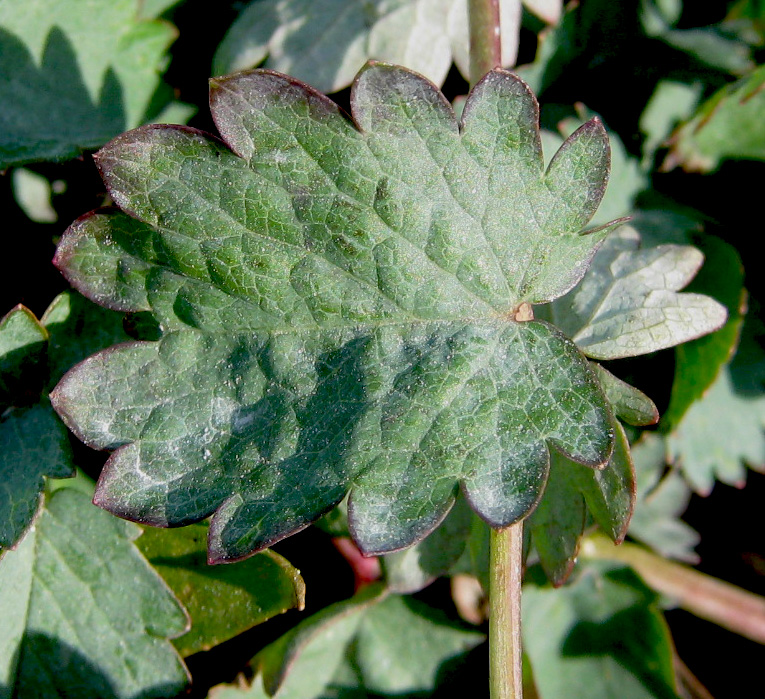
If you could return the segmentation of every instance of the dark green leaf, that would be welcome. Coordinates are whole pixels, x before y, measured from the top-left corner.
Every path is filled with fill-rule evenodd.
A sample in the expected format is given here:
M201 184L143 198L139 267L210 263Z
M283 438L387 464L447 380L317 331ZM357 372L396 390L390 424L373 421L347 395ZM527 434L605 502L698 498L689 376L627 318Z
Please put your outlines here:
M139 0L93 0L89 2L63 3L56 0L4 0L0 23L0 145L0 170L14 164L74 157L83 149L98 147L125 129L143 123L159 83L159 73L168 47L177 34L175 28L166 23L153 20L138 19ZM94 17L98 17L97 32L94 28Z
M560 455L553 454L551 460L550 474L544 496L528 521L533 543L541 564L549 580L557 586L565 582L573 568L578 553L580 539L584 531L587 511L584 498L572 482L570 470L574 465Z
M57 408L80 437L94 446L115 449L100 481L96 501L121 516L162 525L190 523L212 514L211 555L216 560L240 558L304 526L334 506L350 488L349 524L362 549L372 554L406 547L429 533L447 514L460 482L476 512L497 527L525 516L537 502L546 477L549 443L583 464L602 465L611 453L610 416L592 371L572 344L546 322L516 322L514 315L521 304L547 302L577 283L608 228L580 235L603 195L608 161L608 141L598 121L588 122L567 140L544 172L535 100L521 81L502 70L489 74L470 94L460 129L448 104L432 84L402 68L373 63L358 76L352 98L356 129L329 100L296 81L264 70L213 81L213 116L236 155L201 133L167 126L140 129L115 140L97 156L113 198L145 222L131 222L123 215L94 214L75 223L61 243L56 261L79 290L114 308L153 311L166 332L159 343L122 344L84 362L66 376L54 394Z
M574 565L585 524L586 510L590 513L595 522L615 542L620 543L626 535L635 505L636 491L634 470L628 442L620 423L615 422L616 439L612 456L604 469L593 469L574 463L560 454L554 457L545 497L530 518L532 537L542 566L552 583L559 586L566 580Z
M130 542L141 532L135 525L118 520L92 506L84 495L66 488L53 495L35 526L31 529L16 551L7 552L0 562L0 618L0 695L18 697L73 696L96 699L152 697L173 697L185 687L188 678L182 663L166 637L182 634L188 626L187 617L171 593Z
M74 475L74 468L66 429L53 411L49 403L45 401L26 409L13 409L0 417L0 554L7 548L14 548L38 512L45 476L55 478L67 478Z
M662 417L662 426L669 430L678 424L687 410L695 401L700 400L715 380L721 369L731 358L737 345L744 320L746 301L746 292L744 288L744 271L740 257L733 247L717 238L706 237L703 244L707 261L690 287L709 295L725 305L728 315L727 323L715 333L679 346L676 350L675 374L669 406Z
M206 555L208 526L202 523L179 529L165 530L146 528L136 544L152 565L168 584L189 613L192 620L192 628L173 642L183 657L201 650L205 650L294 607L302 608L304 604L305 586L299 572L282 557L271 551L264 551L242 563L213 567L208 564Z
M591 563L582 569L574 582L557 590L532 584L524 585L523 608L524 648L530 660L538 693L546 699L585 697L589 699L675 699L671 637L657 605L657 595L647 588L631 569L610 563Z
M636 426L643 426L655 424L659 418L658 410L653 402L642 392L616 377L600 365L593 363L600 384L616 416L628 424Z
M94 352L116 343L127 341L131 339L123 330L123 315L100 307L74 291L65 291L58 295L45 311L41 321L49 334L49 343L48 356L50 377L49 385L53 386L68 369Z

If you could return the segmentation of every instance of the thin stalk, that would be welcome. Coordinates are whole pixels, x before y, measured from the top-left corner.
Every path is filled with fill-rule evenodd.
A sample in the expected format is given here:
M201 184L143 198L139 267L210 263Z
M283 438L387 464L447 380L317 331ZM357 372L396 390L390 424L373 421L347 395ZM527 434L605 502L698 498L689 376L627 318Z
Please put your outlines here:
M765 598L695 570L687 566L667 560L636 544L624 544L616 546L602 534L594 534L583 541L579 554L585 558L596 558L621 561L631 566L654 590L676 602L680 608L757 642L765 644Z
M470 66L470 82L472 87L485 74L496 67L501 65L501 50L499 0L469 0Z
M520 521L506 528L491 531L490 556L490 582L489 597L490 611L489 634L490 673L490 699L520 699L522 695L521 605L521 592L523 569L523 522Z

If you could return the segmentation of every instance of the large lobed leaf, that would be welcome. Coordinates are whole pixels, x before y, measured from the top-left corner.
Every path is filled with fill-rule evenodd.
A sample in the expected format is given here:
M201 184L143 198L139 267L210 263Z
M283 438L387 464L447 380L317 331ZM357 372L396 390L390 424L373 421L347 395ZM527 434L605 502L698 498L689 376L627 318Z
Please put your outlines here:
M547 322L515 320L517 310L561 296L579 280L608 228L581 235L603 194L608 172L608 140L597 119L576 130L543 171L536 101L522 81L501 69L486 75L469 96L460 124L438 89L417 74L387 64L369 64L358 76L352 94L353 124L331 101L295 80L264 69L212 82L213 116L229 148L205 134L176 127L146 127L118 137L96 156L113 199L143 224L118 213L94 213L73 224L58 247L57 263L76 287L112 309L152 311L165 331L159 342L121 345L96 355L69 372L54 392L55 407L77 434L94 447L115 449L100 480L95 501L122 516L163 526L189 523L213 514L209 549L213 560L237 559L307 525L350 492L349 519L355 537L365 552L395 551L423 537L445 517L461 484L475 510L494 526L508 525L533 509L545 483L551 446L579 463L600 466L612 450L611 416L594 374L574 345Z

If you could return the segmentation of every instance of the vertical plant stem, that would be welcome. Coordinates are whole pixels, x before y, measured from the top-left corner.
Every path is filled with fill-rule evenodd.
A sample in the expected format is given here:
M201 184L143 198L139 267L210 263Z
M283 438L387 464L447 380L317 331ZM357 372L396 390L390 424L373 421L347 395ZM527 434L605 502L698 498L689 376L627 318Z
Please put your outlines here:
M501 65L501 49L499 0L469 0L470 64L470 82L472 87L481 77L494 68Z
M489 594L490 610L489 650L490 656L490 699L522 699L521 594L523 563L523 525L522 521L503 529L491 531L490 548ZM470 82L472 87L488 72L501 64L501 46L499 0L468 0L470 36ZM520 321L534 318L529 305L525 303L520 317L516 316L514 320Z
M490 665L490 699L520 699L522 695L521 605L521 590L523 570L523 522L520 521L506 528L491 531L489 585L490 612L489 641Z

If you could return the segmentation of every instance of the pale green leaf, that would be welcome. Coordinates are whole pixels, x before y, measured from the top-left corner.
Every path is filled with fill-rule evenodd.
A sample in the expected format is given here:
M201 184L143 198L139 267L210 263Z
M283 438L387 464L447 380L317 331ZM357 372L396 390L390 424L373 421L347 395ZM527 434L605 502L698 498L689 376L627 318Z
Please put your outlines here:
M213 65L213 74L220 75L257 66L265 61L264 67L290 74L326 92L333 92L348 86L366 61L372 59L401 64L424 75L441 86L454 59L465 77L469 73L467 1L463 0L369 0L365 2L342 0L256 0L248 5L234 23L218 48ZM512 66L515 62L520 22L520 2L516 0L500 0L500 18L502 33L502 66Z
M306 620L255 657L253 664L259 671L250 689L220 688L212 693L215 699L260 699L272 695L280 699L310 699L333 696L338 674L350 667L354 668L353 688L365 696L377 694L407 696L433 691L439 682L439 672L460 661L466 652L484 640L482 634L445 619L440 612L408 598L387 594L381 586L370 586L350 600L332 605Z
M725 307L707 296L691 293L677 293L693 278L703 261L702 253L689 246L663 245L653 248L640 249L640 235L631 227L622 227L604 243L583 281L577 288L553 305L553 322L569 336L586 355L598 359L612 359L638 355L673 346L701 336L721 327L727 319Z
M54 392L56 407L75 432L91 445L115 450L101 477L95 500L117 514L160 525L182 525L212 515L211 556L215 561L241 558L306 525L338 503L350 489L350 530L366 553L388 552L405 547L426 536L448 513L460 484L473 508L495 527L523 518L536 504L546 477L549 445L581 463L602 465L611 452L610 416L594 374L575 347L549 323L514 319L522 304L550 301L578 282L607 229L581 235L603 194L608 162L608 140L597 120L586 123L567 140L544 171L535 100L523 83L506 71L493 71L473 89L459 125L443 96L428 81L400 67L371 63L358 77L351 97L355 126L329 100L296 81L265 70L213 81L213 115L232 152L200 132L168 127L147 127L118 138L97 156L114 200L144 221L135 223L122 214L93 214L73 224L61 243L55 260L75 286L105 305L122 310L151 310L165 330L160 342L124 344L90 358L71 371Z
M80 0L75 3L63 3L56 0L4 0L0 23L0 169L26 162L62 159L76 156L84 149L98 147L125 129L143 123L160 82L160 74L168 47L177 34L175 28L165 22L137 18L139 0ZM97 32L93 29L97 17Z
M0 629L0 697L73 696L96 699L176 696L188 682L184 666L167 639L185 632L188 618L171 593L131 543L140 531L135 525L118 520L92 506L84 495L66 488L53 495L40 518L15 551L7 552L0 562L0 615L4 621Z
M658 606L657 596L629 569L618 564L592 562L582 569L572 583L557 590L536 584L525 584L523 598L523 625L524 649L528 656L539 695L545 699L569 699L574 696L592 699L675 699L671 636Z
M39 223L56 223L58 216L51 204L51 196L52 190L51 185L47 178L26 168L16 168L12 174L12 183L15 200L30 220Z
M765 159L765 127L761 119L765 100L763 85L765 78L765 66L761 66L744 78L719 90L697 110L696 114L674 134L671 144L671 150L664 168L668 169L679 164L687 170L706 172L716 169L722 160L730 158Z
M48 335L45 329L30 310L20 305L13 309L0 320L0 411L11 405L25 405L36 402L39 398L44 372L44 366Z
M290 609L304 606L305 586L299 572L281 556L268 549L244 562L222 567L211 567L206 560L208 526L201 523L178 529L162 530L147 527L136 543L139 549L168 584L189 613L192 621L191 630L174 640L174 645L184 657L201 650L206 650L248 629Z
M523 5L531 12L547 23L553 25L559 23L563 10L563 0L523 0Z
M432 692L438 683L440 673L448 674L449 666L457 662L468 651L484 640L483 634L448 620L443 613L408 598L393 595L365 613L357 631L353 646L353 664L358 668L367 694L406 695Z
M675 126L682 120L689 118L699 99L701 91L701 84L690 85L669 80L661 80L657 85L642 114L639 121L640 131L646 136L643 145L643 163L646 167L650 165L658 149L665 145Z
M692 563L698 563L698 557L693 549L699 542L700 537L692 528L680 519L690 500L690 488L677 469L665 474L665 449L663 440L655 434L645 434L637 444L631 448L635 467L638 500L629 528L630 536L649 546L664 556Z
M716 480L740 487L746 482L746 464L758 470L765 470L765 397L760 393L752 395L737 390L731 375L730 367L726 366L720 372L703 397L692 404L685 413L684 417L667 437L667 459L678 466L694 490L702 494L709 494Z

